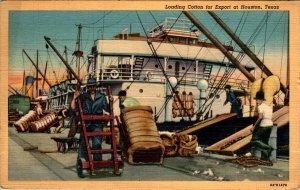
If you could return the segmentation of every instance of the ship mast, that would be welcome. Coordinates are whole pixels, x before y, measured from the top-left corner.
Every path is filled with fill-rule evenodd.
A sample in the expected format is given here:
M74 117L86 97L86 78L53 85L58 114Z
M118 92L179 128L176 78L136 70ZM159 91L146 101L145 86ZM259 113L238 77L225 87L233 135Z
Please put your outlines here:
M39 53L37 49L37 51L36 66L36 80L35 78L36 84L36 97L40 96L39 95L38 88L38 79L39 81L38 76L39 62L38 57L38 53Z
M25 69L23 72L23 78L22 89L22 93L25 94L25 90L26 92L25 87Z
M208 30L197 18L188 11L183 11L183 12L191 21L199 30L203 32L205 36L207 36L210 41L229 59L247 78L249 81L253 82L255 81L255 77L250 73L249 73L243 65L230 53L216 37L210 32Z
M29 56L24 49L22 50L27 57L33 65L37 70L38 72L43 78L49 86L50 88L51 86L51 85L49 81L48 80L44 75L33 61Z
M65 46L64 49L64 51L66 63L69 63L68 60L67 46ZM71 79L72 77L72 76L71 72L67 69L66 68L67 74L67 79Z
M45 78L46 76L47 68L48 62L47 60L45 67L44 74ZM43 79L42 88L43 93L44 91L44 89L45 79Z
M213 12L212 11L208 11L208 12L215 20L226 32L240 47L254 62L267 76L269 76L273 75L273 74L253 52L249 49L245 43L241 40L240 39L225 23ZM284 85L280 82L280 88L282 92L286 93L286 89Z
M80 78L80 60L83 55L83 53L80 49L81 35L81 33L82 25L80 24L76 26L78 26L78 32L76 44L76 49L73 54L74 55L76 56L76 60L77 72L78 78Z

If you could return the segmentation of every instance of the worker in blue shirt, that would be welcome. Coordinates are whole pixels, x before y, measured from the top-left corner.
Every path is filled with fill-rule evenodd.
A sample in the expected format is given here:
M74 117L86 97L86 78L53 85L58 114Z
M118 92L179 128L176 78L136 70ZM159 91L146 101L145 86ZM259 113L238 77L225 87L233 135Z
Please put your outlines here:
M236 96L231 89L231 86L229 85L225 85L224 90L225 88L226 94L226 99L224 103L224 107L229 101L231 104L231 108L230 113L237 113L238 118L239 117L242 117L242 107L241 102Z
M74 96L71 103L71 107L74 112L78 109L77 98L79 98L81 102L83 114L92 115L103 115L103 111L109 112L109 105L106 98L105 94L101 93L101 92L96 90L97 86L96 78L90 77L87 82L87 92L79 93L78 89L75 91ZM87 132L101 132L106 122L101 122L97 120L89 120L91 121L86 120L85 123ZM78 153L78 158L86 160L88 159L86 146L82 129L80 135L80 139ZM92 136L92 149L101 149L102 137L100 136ZM102 160L102 153L97 153L93 155L93 160ZM113 101L113 97L111 96L108 98Z

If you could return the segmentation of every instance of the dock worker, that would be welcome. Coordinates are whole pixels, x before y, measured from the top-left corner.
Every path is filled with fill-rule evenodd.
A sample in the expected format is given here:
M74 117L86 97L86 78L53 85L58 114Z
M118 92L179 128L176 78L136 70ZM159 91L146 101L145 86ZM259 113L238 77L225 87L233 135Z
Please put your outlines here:
M78 104L76 101L78 97L81 102L83 114L92 115L104 115L103 111L109 112L109 105L106 98L105 94L101 93L101 92L96 90L97 86L96 78L90 77L87 82L87 92L79 93L78 89L75 91L74 96L71 103L71 107L74 114L78 108ZM85 121L86 127L87 132L101 132L103 127L107 122L102 122L95 120ZM82 129L81 128L78 153L78 158L81 159L88 160L87 151ZM92 149L101 149L102 137L100 136L92 136ZM93 155L93 160L97 161L102 160L102 153L97 153ZM108 98L113 102L113 97L111 96Z
M35 110L36 108L36 111L38 118L41 118L43 114L43 112L42 107L40 103L37 104Z
M225 85L224 89L226 93L226 99L223 105L225 106L229 101L231 105L231 108L230 113L237 113L237 117L242 117L242 108L241 101L239 100L231 89L231 85Z
M128 93L124 90L120 90L122 91L119 91L118 95L119 99L119 106L120 110L124 109L126 107L132 106L136 106L140 105L140 102L136 99L132 97L128 97L127 94Z
M253 134L252 137L251 142L252 148L258 148L262 150L262 154L261 159L265 160L269 160L269 158L273 149L268 143L271 132L273 126L272 115L272 108L264 103L265 98L264 96L264 92L262 91L258 91L254 99L256 99L256 103L258 107L258 118L253 127L251 130Z
M65 109L61 109L57 114L58 125L57 126L54 131L54 133L59 133L61 129L64 125L64 119L67 118L67 111L69 110Z

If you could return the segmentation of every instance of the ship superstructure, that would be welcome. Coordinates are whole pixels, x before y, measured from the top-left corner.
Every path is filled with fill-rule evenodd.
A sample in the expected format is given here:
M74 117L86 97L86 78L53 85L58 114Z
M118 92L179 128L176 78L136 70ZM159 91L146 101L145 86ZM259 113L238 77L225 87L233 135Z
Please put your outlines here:
M100 84L104 86L110 85L113 90L113 95L117 95L120 90L127 90L127 95L135 98L145 105L151 105L158 122L188 120L195 120L199 114L209 116L214 116L218 114L229 112L229 105L223 109L214 109L224 105L225 98L225 94L222 89L225 84L230 84L235 88L242 88L244 91L248 86L248 81L230 78L235 68L215 45L209 42L200 40L200 32L194 29L192 24L187 19L182 19L166 18L164 21L149 29L146 37L138 33L129 33L125 31L117 35L112 39L96 39L88 57L88 63L86 69L87 73L85 79L91 76L96 77ZM49 104L48 109L57 109L70 103L76 80L67 80L51 87L49 94ZM193 113L189 114L174 115L174 109L173 98L176 90L180 96L186 94L186 99L180 104L184 107L187 101L189 95L192 102ZM240 52L233 51L233 47L228 45L223 45L229 52L237 56ZM174 87L172 90L169 84L170 78L173 82ZM206 89L200 89L203 84L207 83ZM119 103L117 101L114 106L118 110ZM210 99L211 103L204 105Z

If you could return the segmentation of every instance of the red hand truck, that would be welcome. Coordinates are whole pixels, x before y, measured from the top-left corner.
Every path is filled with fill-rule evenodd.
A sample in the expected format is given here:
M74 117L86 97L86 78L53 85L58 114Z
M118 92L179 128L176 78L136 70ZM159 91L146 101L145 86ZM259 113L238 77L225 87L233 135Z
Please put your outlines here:
M95 167L102 168L113 167L115 175L121 175L123 170L124 165L123 161L118 159L116 144L115 134L114 127L113 101L109 100L109 115L84 115L82 110L82 106L79 98L77 99L78 103L80 116L82 127L83 134L87 150L88 156L88 161L82 160L81 158L77 158L77 173L79 177L83 178L84 177L83 169L90 169L90 174L95 176ZM110 136L111 140L111 149L91 149L89 142L89 137L93 136ZM86 127L85 120L89 120L108 121L110 125L110 132L87 132ZM107 160L95 161L92 159L92 155L96 153L101 153L112 154L112 160ZM107 89L107 94L111 97L111 89L109 86Z

